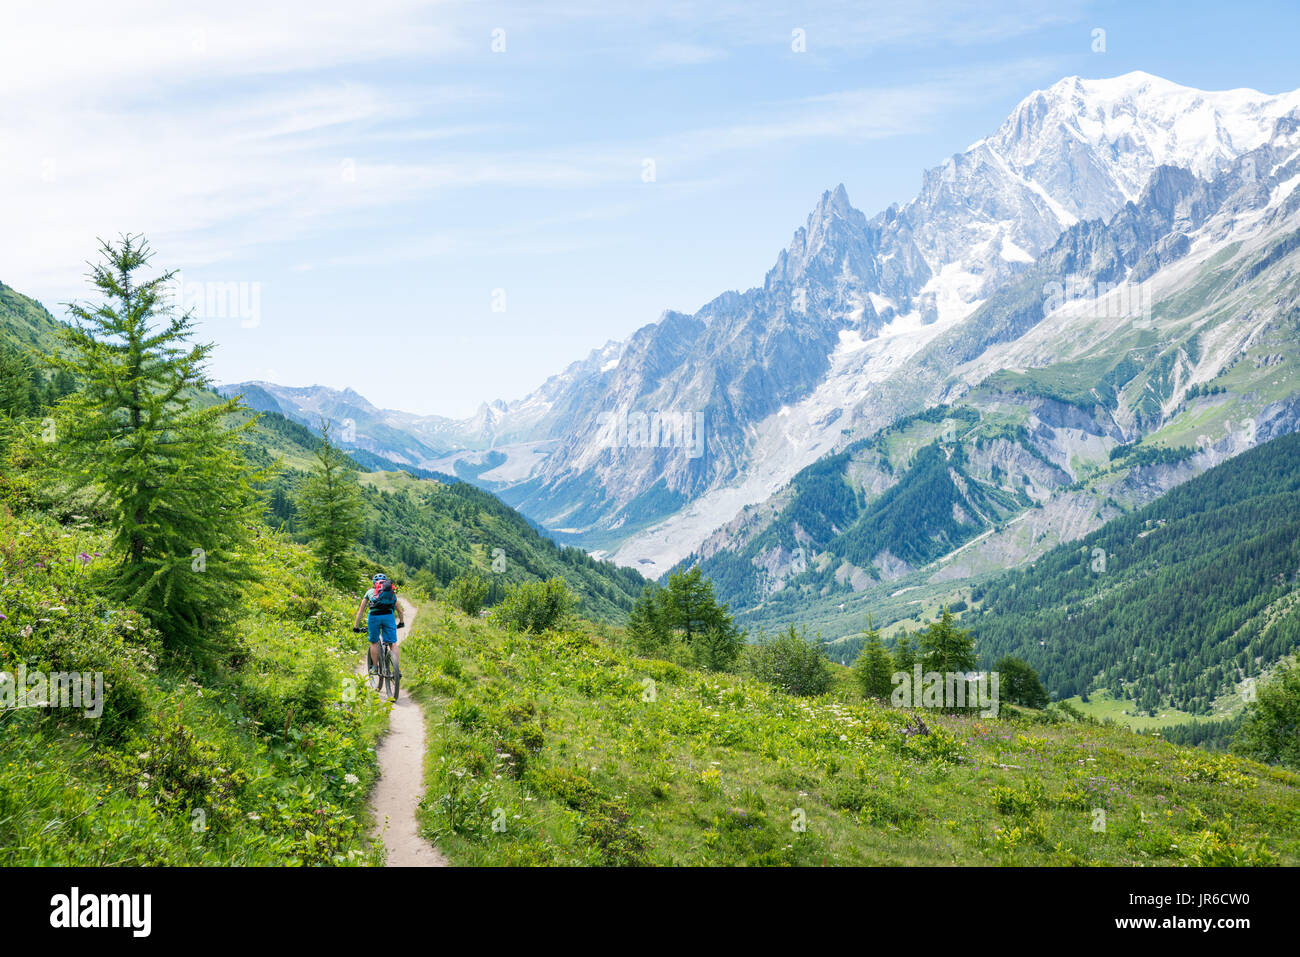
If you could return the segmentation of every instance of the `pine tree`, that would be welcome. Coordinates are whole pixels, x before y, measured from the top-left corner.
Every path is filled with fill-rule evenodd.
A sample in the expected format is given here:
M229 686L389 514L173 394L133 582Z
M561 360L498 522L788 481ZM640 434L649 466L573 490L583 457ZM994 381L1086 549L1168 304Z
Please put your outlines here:
M658 596L662 613L662 621L670 630L678 632L689 654L701 665L712 670L726 670L734 666L744 642L744 634L737 629L725 604L720 605L715 599L711 582L703 576L697 565L686 572L677 572L671 575L666 586Z
M866 640L852 668L863 697L888 699L892 693L893 685L892 677L896 670L895 663L881 641L879 633L869 621Z
M970 632L960 629L949 609L945 605L940 616L921 636L921 659L925 670L946 674L972 671L975 667L974 640Z
M20 352L4 342L0 342L0 415L16 418L26 415L32 411L35 404L37 389L33 370L29 359Z
M91 281L103 297L101 305L68 304L75 323L61 332L65 350L48 360L81 388L59 403L47 477L51 485L91 489L114 531L113 547L120 564L108 582L109 590L147 613L171 647L202 648L216 642L224 614L239 602L241 585L251 576L246 554L251 542L251 522L261 508L249 482L254 478L243 455L245 431L253 425L235 399L221 401L209 391L204 366L212 345L193 343L191 316L165 310L170 272L139 282L136 276L152 257L146 240L128 235L117 245L101 241L102 262L92 265Z
M671 642L671 633L667 623L662 592L657 586L649 584L636 601L630 614L627 629L628 640L634 653L644 657L666 656Z
M353 551L364 529L364 501L355 470L342 451L331 442L328 424L322 421L320 428L320 441L315 450L316 463L300 494L298 505L302 526L310 538L310 545L317 558L322 576L327 580L341 585L349 583L358 573L359 566Z
M665 604L668 611L668 621L671 627L682 630L684 640L689 646L696 635L703 632L718 622L721 611L714 599L711 582L703 577L700 567L696 566L685 572L677 572L670 576L665 591Z
M726 623L712 624L694 639L694 660L698 666L714 671L730 671L736 663L744 644L743 636L728 619Z
M911 673L917 660L917 654L911 636L905 632L896 640L893 656L894 670Z

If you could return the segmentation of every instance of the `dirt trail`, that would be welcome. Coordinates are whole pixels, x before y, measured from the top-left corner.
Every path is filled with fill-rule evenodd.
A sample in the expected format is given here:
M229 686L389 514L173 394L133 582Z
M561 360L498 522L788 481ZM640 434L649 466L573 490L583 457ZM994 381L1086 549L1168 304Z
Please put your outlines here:
M369 805L375 821L374 837L381 837L387 849L387 866L449 866L447 859L419 835L416 814L424 789L425 730L422 711L403 686L391 711L389 729L378 747L380 776L371 794ZM398 631L399 641L410 632L418 610L404 598L399 598L405 617L406 627ZM364 672L364 660L358 671Z

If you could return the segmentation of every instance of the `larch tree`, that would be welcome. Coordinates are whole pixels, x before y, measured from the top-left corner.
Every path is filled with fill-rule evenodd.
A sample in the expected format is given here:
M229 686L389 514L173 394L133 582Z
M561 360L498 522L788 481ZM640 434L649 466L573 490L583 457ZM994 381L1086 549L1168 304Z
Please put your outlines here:
M893 691L892 677L896 670L893 659L882 643L879 632L869 620L866 640L853 666L853 671L861 692L866 697L888 699Z
M61 332L64 348L48 361L78 388L57 405L47 474L59 488L88 490L113 530L113 549L119 564L107 581L108 590L148 614L170 647L204 648L218 640L219 626L239 600L242 586L250 577L251 522L262 509L250 482L255 477L243 454L245 432L254 421L236 399L221 399L210 390L204 367L212 346L193 342L192 315L169 307L168 287L173 271L140 279L153 254L143 237L124 235L119 243L101 242L101 261L91 265L90 281L103 300L98 304L69 303L73 323Z
M973 637L970 632L959 628L950 610L945 605L939 619L931 624L921 636L921 660L925 670L946 673L970 672L975 668L976 662Z
M348 584L358 573L359 564L353 550L364 530L364 501L355 469L347 457L331 440L328 424L322 421L320 429L320 441L315 450L316 462L303 488L297 505L303 527L310 537L310 545L318 560L323 578L336 584Z

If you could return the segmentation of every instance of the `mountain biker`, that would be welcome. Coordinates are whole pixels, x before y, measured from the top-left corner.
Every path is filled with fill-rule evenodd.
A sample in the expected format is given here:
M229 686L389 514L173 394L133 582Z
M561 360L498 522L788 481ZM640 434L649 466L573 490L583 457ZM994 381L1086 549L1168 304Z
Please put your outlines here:
M394 668L398 667L397 629L405 626L403 610L397 600L395 587L384 573L376 573L372 579L372 587L363 595L354 620L353 631L359 633L367 630L360 627L363 613L369 609L368 623L370 668L374 669L378 664L378 644L381 639L391 645Z

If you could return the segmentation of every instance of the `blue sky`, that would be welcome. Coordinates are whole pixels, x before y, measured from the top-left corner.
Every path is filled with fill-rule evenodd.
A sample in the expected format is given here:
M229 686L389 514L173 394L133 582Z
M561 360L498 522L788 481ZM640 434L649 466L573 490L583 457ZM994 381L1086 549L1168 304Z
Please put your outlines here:
M1022 97L1067 75L1110 76L1139 69L1206 90L1250 86L1270 93L1300 87L1294 45L1300 34L1300 5L1280 3L1009 3L687 2L421 3L397 0L339 3L221 2L180 5L126 2L30 4L9 15L0 66L0 192L9 226L0 240L0 279L63 314L60 302L87 294L82 280L97 237L143 231L163 266L181 268L187 291L239 288L246 309L201 320L201 334L219 343L211 372L220 381L265 378L291 385L352 386L379 405L424 413L467 415L483 400L517 398L606 340L624 338L668 308L691 312L725 289L755 286L825 189L843 181L854 204L869 215L915 194L922 171L992 131ZM1105 31L1105 52L1093 52L1097 29ZM805 50L793 50L794 30L803 30Z

